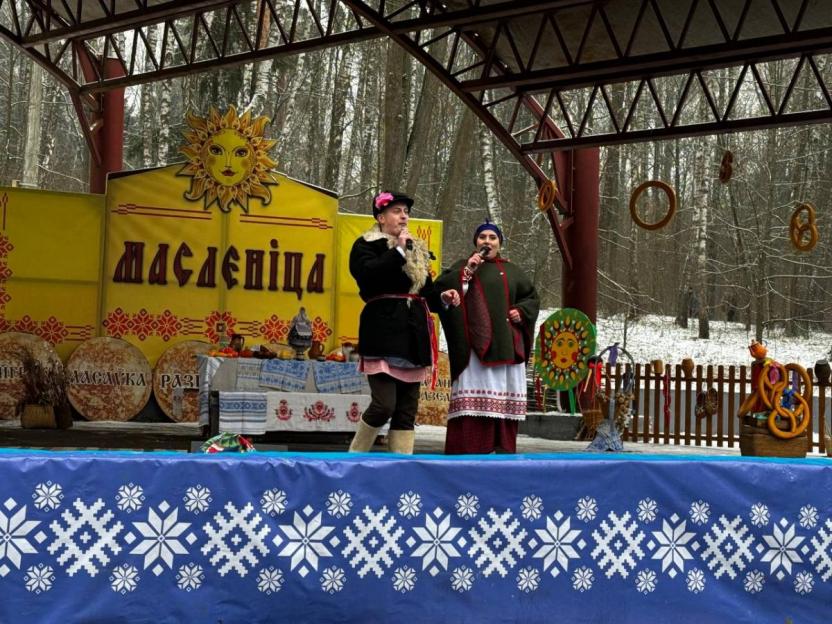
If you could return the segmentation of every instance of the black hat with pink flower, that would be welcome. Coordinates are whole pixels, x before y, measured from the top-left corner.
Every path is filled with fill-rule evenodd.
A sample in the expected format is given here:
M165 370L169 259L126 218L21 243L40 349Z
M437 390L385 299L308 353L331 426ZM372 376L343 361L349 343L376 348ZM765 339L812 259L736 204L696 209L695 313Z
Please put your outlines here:
M383 191L374 196L372 204L373 212L373 216L376 217L384 211L387 207L397 203L404 203L407 207L408 213L409 213L415 200L402 193L387 191Z

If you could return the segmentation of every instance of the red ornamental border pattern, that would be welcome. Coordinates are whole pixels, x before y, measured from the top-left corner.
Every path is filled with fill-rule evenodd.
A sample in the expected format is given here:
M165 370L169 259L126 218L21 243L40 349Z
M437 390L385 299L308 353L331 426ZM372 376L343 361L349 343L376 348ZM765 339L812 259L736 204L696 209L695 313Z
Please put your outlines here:
M464 411L489 412L510 415L522 416L526 414L526 402L507 399L502 400L485 397L460 397L451 399L449 407L449 413Z
M13 273L7 262L7 258L10 252L14 250L14 246L7 235L0 233L0 333L12 331L32 334L37 336L54 346L67 341L83 341L92 337L94 328L90 325L70 325L52 315L47 320L34 320L28 314L19 319L10 319L5 316L6 304L11 301L11 297L6 288L6 282L12 277Z
M179 317L166 308L161 314L152 314L143 308L136 312L128 312L119 307L108 312L102 324L106 335L115 338L134 336L143 341L152 337L160 337L166 342L177 336L203 336L213 343L218 343L222 332L228 336L237 333L247 336L262 338L266 342L285 342L291 324L291 320L283 319L274 314L261 321L253 321L239 320L230 312L213 311L204 318ZM313 339L323 342L334 333L328 323L319 316L313 319L312 324Z

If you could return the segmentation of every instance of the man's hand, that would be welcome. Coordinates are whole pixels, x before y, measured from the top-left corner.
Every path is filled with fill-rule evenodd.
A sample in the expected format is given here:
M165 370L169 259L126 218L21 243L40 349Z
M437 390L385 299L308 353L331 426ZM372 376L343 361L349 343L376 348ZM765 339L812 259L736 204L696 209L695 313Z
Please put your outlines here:
M522 322L522 316L520 312L515 308L511 308L508 313L509 318L511 322L518 324Z
M441 293L440 297L443 303L452 307L456 307L460 305L461 301L460 295L458 291L454 289L450 289Z
M403 227L397 239L397 246L403 250L407 249L407 241L413 239L406 227Z

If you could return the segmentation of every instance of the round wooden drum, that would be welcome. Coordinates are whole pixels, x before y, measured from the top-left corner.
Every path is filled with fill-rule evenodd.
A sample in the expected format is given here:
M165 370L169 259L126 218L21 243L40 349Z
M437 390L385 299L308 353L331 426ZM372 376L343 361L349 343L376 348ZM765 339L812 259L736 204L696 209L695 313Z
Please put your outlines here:
M200 341L185 341L171 346L159 358L153 371L153 392L160 407L168 417L177 422L197 422L199 415L199 404L198 400L199 382L197 355L206 355L213 347L208 343Z
M96 421L103 420L128 421L138 414L147 404L152 389L152 373L147 360L138 348L123 340L107 337L98 337L85 341L72 353L67 364L68 397L71 403L85 418Z
M20 360L15 354L22 348L28 348L39 361L46 366L53 365L62 366L61 360L51 345L41 338L32 334L17 332L0 333L0 420L15 419L15 407L24 394L24 386L21 377L22 370Z

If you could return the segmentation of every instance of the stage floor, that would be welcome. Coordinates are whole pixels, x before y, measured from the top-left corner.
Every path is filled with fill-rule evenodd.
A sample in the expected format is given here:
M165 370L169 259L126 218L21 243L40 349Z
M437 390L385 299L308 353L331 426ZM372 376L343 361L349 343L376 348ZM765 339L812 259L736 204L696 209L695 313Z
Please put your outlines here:
M220 454L0 451L0 622L144 623L221 622L589 622L610 623L823 622L832 600L832 461L822 458L775 460L730 457L606 454L491 455L462 457L276 453Z

